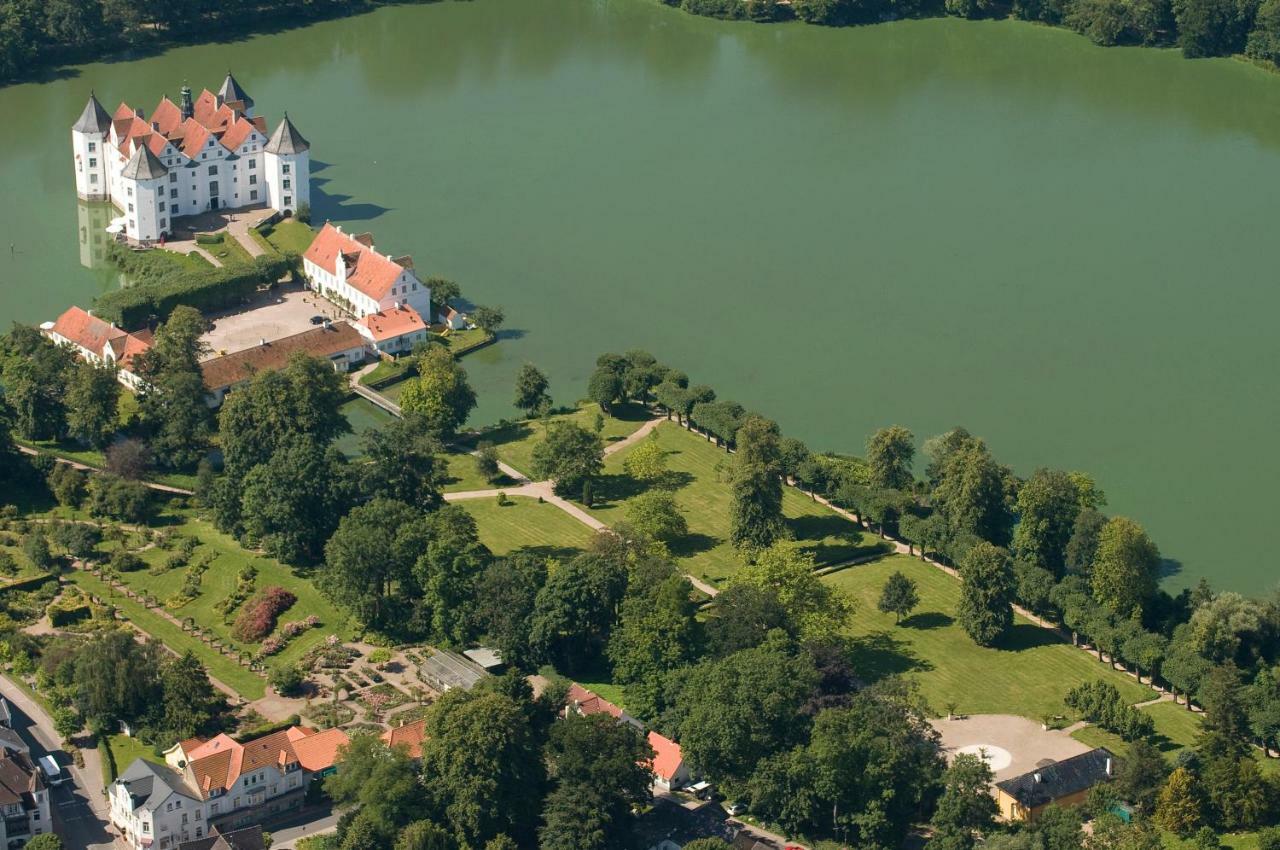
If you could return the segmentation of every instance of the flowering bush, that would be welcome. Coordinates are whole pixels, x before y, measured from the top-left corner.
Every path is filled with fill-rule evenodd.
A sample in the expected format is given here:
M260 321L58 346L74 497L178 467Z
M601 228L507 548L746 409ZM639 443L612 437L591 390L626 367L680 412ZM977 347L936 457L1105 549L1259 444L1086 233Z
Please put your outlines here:
M264 639L274 630L279 616L296 602L296 596L284 588L277 586L271 586L263 590L245 603L236 619L233 629L233 634L238 640L248 643L255 643Z
M291 621L284 624L281 628L281 632L284 637L291 639L302 633L319 625L319 618L313 614L300 621Z

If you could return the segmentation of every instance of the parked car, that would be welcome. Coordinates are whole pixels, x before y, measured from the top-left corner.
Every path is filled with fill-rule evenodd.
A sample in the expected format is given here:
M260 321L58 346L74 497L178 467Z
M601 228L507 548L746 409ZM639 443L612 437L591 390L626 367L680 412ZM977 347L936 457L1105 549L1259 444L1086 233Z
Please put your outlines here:
M57 763L52 756L46 755L38 758L38 765L47 783L54 786L59 785L67 779L61 767Z
M322 324L326 321L326 317L322 315L313 315L310 319L310 323L314 325L318 325Z
M726 811L730 816L737 817L747 812L748 807L745 803L739 802L732 802L725 806Z

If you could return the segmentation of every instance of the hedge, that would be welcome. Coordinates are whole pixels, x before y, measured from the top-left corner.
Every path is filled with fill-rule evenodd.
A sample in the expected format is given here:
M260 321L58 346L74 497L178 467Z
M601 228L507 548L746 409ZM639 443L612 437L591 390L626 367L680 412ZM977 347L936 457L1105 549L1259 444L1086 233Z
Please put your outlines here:
M259 255L249 266L213 268L202 270L184 270L155 275L126 288L107 292L95 299L95 309L102 318L128 328L140 327L154 319L163 321L177 306L186 305L206 312L233 306L254 294L260 285L274 283L288 271L297 267L298 258L295 253L282 256Z

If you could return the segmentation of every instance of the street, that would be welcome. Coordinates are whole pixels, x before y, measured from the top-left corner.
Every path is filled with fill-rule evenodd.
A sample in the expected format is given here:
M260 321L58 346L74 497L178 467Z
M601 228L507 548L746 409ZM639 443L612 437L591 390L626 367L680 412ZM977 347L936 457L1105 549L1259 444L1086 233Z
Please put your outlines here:
M31 699L5 679L0 692L10 704L14 729L30 747L32 761L50 753L64 769L65 782L50 789L51 813L55 833L60 836L67 848L85 848L89 850L109 850L114 847L113 837L107 830L104 807L102 820L96 813L92 801L96 796L100 808L104 806L101 796L90 788L99 788L102 784L101 773L75 769L68 755L61 750L50 720ZM96 758L92 761L96 771L98 763Z

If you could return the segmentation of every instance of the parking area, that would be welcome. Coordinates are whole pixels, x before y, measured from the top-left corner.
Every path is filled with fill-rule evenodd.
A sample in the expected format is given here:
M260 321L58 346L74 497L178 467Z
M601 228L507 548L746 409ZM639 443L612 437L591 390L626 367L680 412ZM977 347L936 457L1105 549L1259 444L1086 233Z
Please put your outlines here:
M944 717L930 721L941 735L943 747L949 760L959 753L983 754L998 781L1026 773L1048 761L1060 761L1092 749L1061 730L1045 730L1041 724L1022 717L1003 715L979 715L948 720Z
M202 338L209 348L206 359L231 353L258 345L264 340L271 341L303 332L317 326L319 322L312 322L313 317L320 316L336 320L343 317L336 307L314 293L299 286L277 288L259 296L258 300L249 305L209 316L209 320L213 327Z

